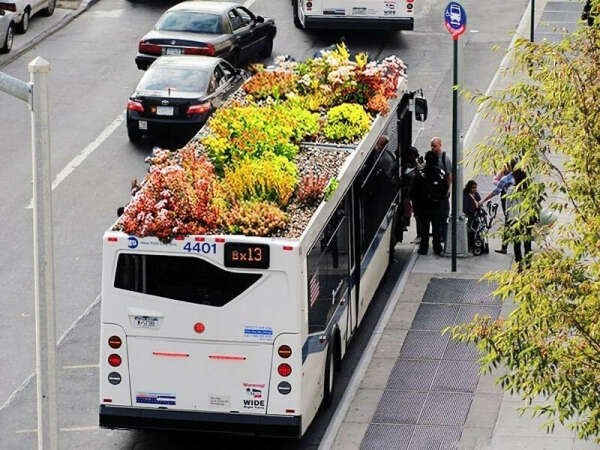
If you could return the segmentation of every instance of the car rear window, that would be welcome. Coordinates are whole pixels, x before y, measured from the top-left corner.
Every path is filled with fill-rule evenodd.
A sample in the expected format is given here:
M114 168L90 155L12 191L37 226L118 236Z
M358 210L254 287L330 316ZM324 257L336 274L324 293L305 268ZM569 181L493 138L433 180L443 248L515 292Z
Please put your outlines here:
M194 68L180 68L161 66L153 66L145 74L138 85L138 90L150 90L161 91L169 89L174 92L170 95L176 95L177 92L196 92L202 94L206 93L210 77L210 73Z
M222 19L219 15L186 11L172 11L166 13L159 21L156 26L156 29L162 31L171 31L190 32L216 34L223 33Z
M123 253L119 255L114 283L115 288L186 302L217 307L222 307L237 297L260 279L262 274L231 272L224 270L202 259L195 257L134 254Z

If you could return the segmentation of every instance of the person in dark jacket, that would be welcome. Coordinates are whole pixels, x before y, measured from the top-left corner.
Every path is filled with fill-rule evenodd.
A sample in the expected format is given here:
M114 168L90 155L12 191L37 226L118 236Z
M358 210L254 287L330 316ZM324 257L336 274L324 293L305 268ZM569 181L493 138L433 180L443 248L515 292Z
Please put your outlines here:
M474 241L475 233L473 229L473 225L475 221L475 216L480 205L481 197L477 189L477 184L475 180L469 180L467 183L463 191L463 212L467 218L468 242L469 251L472 251L474 247Z
M438 157L435 152L429 151L425 157L425 165L424 169L418 172L411 190L411 198L413 202L414 213L417 218L420 238L419 254L426 255L428 251L429 243L429 239L428 232L431 225L433 235L433 249L436 254L441 255L443 251L442 242L442 223L445 217L445 209L443 203L447 199L447 195L449 187L446 173L438 167Z

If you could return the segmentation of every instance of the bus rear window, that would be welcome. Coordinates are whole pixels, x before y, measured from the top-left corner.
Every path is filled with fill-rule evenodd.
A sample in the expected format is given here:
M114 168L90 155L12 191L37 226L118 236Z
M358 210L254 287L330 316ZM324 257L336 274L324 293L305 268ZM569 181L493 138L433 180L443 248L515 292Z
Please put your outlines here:
M114 287L131 291L190 303L220 307L225 305L237 297L260 279L262 274L237 273L227 271L199 258L191 257L133 254L120 254L118 259Z

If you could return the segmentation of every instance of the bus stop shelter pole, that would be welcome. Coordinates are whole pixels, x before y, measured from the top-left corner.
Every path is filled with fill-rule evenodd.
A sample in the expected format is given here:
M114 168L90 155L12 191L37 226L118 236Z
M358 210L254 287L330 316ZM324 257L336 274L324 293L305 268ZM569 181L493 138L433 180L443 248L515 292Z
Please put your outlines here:
M38 449L58 450L57 388L56 381L56 315L54 299L54 278L53 255L51 179L50 150L49 110L47 78L51 65L41 57L36 57L28 66L32 88L32 94L30 103L32 139L33 197L33 224L36 336L36 373Z

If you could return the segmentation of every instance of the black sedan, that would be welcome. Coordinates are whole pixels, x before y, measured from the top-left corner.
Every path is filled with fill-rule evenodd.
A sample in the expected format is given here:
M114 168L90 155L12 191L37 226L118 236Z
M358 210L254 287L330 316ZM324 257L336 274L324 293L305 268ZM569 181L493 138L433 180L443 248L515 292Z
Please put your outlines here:
M248 62L257 57L266 58L271 56L276 28L273 20L254 15L250 10L236 3L204 1L188 1L175 5L164 13L156 24L153 30L146 34L139 43L138 52L135 60L138 68L144 71L160 55L197 55L218 56L226 59L237 67L243 62Z
M139 141L143 135L150 135L154 132L174 128L182 135L193 134L199 130L214 110L222 105L229 95L236 91L248 76L245 71L233 68L227 61L220 58L201 56L164 56L157 59L143 76L127 105L127 128L129 140L133 142Z

